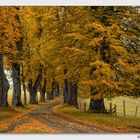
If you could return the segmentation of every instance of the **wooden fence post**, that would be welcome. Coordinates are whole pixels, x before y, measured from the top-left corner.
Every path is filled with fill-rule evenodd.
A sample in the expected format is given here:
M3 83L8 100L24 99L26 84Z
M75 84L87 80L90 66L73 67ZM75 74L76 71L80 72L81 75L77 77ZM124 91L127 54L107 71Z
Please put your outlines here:
M86 112L86 102L84 102L84 112Z
M115 103L114 108L114 115L117 116L117 107Z
M80 110L82 110L81 104L81 100L79 100Z
M123 101L123 110L124 118L126 114L125 109L125 101Z
M110 111L109 111L111 115L112 113L112 103L110 101Z
M135 115L135 117L137 117L138 107L139 106L136 106Z

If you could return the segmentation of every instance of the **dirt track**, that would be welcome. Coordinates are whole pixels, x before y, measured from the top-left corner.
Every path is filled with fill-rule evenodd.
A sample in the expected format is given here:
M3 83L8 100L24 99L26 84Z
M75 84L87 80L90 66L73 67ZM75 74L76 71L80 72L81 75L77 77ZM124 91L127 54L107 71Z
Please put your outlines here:
M68 117L64 115L61 115L53 111L53 108L61 104L61 101L56 101L58 102L51 102L47 105L39 107L39 108L29 112L22 116L21 118L10 123L7 128L1 131L0 132L3 133L14 133L35 132L32 130L38 130L38 132L41 132L46 133L44 132L51 133L104 133L104 131L100 130L93 126L80 121L75 120ZM30 132L29 130L30 127ZM23 130L24 128L24 132Z

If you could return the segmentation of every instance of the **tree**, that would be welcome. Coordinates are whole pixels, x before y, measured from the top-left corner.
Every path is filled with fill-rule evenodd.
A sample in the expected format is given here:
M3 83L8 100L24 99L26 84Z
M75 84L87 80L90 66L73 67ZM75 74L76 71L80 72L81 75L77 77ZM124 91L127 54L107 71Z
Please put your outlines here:
M128 11L128 9L123 10L118 8L110 7L98 7L94 8L86 7L62 7L61 11L61 17L58 21L59 29L57 33L61 39L57 38L57 40L61 41L61 45L57 45L57 52L61 57L57 59L59 64L61 64L61 69L66 69L67 72L64 72L64 76L66 77L64 81L64 102L68 104L70 95L69 85L69 81L71 78L76 76L76 79L80 82L84 83L90 87L91 97L90 110L105 110L103 99L106 97L112 97L122 95L133 95L129 92L135 87L130 77L128 79L128 73L134 73L130 66L127 62L130 55L123 45L122 37L128 38L129 37L126 31L124 31L121 27L123 19ZM123 69L118 68L120 64Z
M12 68L12 74L14 86L13 103L18 106L22 105L21 100L21 85L22 83L25 97L24 104L26 104L26 89L28 89L30 96L30 104L37 104L36 96L38 91L40 92L40 101L44 103L46 94L47 99L52 99L59 95L59 87L63 88L64 103L78 107L78 96L81 96L81 88L83 91L83 97L88 97L91 99L90 104L90 111L98 110L100 112L105 111L104 98L110 98L122 95L135 96L135 97L139 96L140 90L139 86L140 80L140 75L139 70L140 66L139 47L139 9L136 7L61 7L20 7L2 8L2 15L0 21L1 25L1 51L0 60L1 64L0 71L1 75L3 75L0 83L2 86L0 94L1 101L6 92L4 92L4 83L1 82L5 79L3 65L8 68ZM4 56L4 65L3 62L3 54ZM84 92L89 92L88 95ZM84 87L86 91L83 90Z
M1 12L0 19L0 26L1 32L0 34L1 38L0 43L1 41L0 47L1 45L0 56L0 74L1 72L0 77L1 77L0 80L0 106L6 107L7 106L8 106L7 98L7 94L9 87L10 87L8 82L5 76L4 71L4 65L3 61L4 57L2 56L10 57L13 52L11 53L12 46L14 46L16 41L19 39L18 26L19 26L17 22L15 20L16 15L17 11L12 7L4 7L0 8L0 14Z

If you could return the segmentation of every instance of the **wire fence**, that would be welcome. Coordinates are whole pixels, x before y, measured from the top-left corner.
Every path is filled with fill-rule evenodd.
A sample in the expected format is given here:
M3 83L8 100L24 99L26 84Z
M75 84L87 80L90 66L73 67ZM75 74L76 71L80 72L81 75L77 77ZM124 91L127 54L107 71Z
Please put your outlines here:
M126 100L122 100L118 102L109 101L111 102L107 101L109 102L105 102L105 106L108 112L114 114L112 115L118 116L131 117L140 118L140 105L138 103L134 103L132 99L132 101L130 100L131 101ZM79 109L83 111L87 111L89 108L90 103L90 99L78 98L78 105Z

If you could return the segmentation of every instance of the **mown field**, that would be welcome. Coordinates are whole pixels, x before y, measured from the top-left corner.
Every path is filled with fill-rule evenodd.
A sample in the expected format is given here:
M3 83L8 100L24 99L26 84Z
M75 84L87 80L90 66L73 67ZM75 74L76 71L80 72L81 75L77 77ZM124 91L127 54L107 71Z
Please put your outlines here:
M123 101L125 101L125 108L126 116L131 117L135 117L136 106L138 106L137 114L138 115L136 116L140 118L140 98L135 98L124 96L119 96L121 97L117 97L110 99L106 99L104 100L106 109L110 110L109 109L110 107L110 103L111 101L113 108L115 103L117 107L117 115L119 116L123 116ZM90 99L79 98L78 100L79 106L80 109L80 101L81 103L81 110L85 109L84 108L84 102L86 102L86 110L88 110L90 101Z
M121 96L113 98L107 99L108 98L104 99L105 106L107 110L108 109L109 111L110 105L110 103L111 101L112 105L113 108L115 103L117 107L117 116L121 116L125 115L123 113L123 101L125 101L125 111L126 117L135 117L136 107L137 106L138 106L137 111L137 118L140 118L140 98L136 98L125 96ZM84 102L86 102L86 110L88 110L90 101L90 92L88 87L83 85L81 85L80 87L79 85L79 90L78 90L80 98L78 100L79 106L80 108L80 101L81 103L81 110L84 110Z

